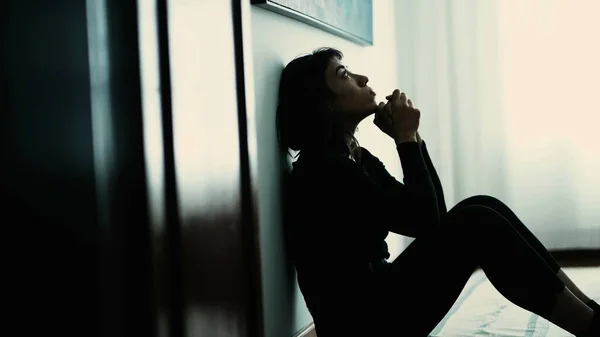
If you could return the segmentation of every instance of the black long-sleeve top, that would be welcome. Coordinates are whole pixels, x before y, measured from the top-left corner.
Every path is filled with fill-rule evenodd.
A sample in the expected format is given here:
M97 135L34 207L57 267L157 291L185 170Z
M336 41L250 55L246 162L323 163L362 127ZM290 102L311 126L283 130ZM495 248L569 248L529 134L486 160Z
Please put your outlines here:
M371 261L390 257L385 240L389 231L411 237L416 237L439 226L440 218L447 212L441 183L427 151L425 143L407 142L397 146L404 175L403 184L391 176L379 159L362 147L360 164L337 153L303 153L294 164L287 186L285 218L288 246L298 273L299 285L305 297L317 296L321 293L336 288L341 276L361 270ZM310 300L306 300L310 310Z

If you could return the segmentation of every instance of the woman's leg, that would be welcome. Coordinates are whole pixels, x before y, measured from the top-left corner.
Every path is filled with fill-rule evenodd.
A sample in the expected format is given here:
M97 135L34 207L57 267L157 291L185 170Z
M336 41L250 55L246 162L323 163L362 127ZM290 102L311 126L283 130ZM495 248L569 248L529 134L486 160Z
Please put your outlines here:
M493 209L508 220L508 221L540 256L546 262L549 267L567 287L570 291L582 301L590 306L595 312L599 312L598 304L593 301L576 286L573 282L564 272L558 263L545 247L508 206L501 201L493 197L484 195L478 195L466 199L457 204L457 207L471 205L479 205L486 206Z
M417 238L394 262L388 270L384 272L383 282L389 292L389 307L396 306L390 313L410 318L403 326L408 329L407 334L413 336L425 335L433 329L444 316L454 303L477 266L481 266L493 285L508 299L515 304L550 320L555 324L572 333L577 333L587 328L592 319L593 312L573 296L555 274L505 218L489 207L474 205L453 208L444 218L444 225L438 231L427 236ZM419 323L411 325L418 317Z

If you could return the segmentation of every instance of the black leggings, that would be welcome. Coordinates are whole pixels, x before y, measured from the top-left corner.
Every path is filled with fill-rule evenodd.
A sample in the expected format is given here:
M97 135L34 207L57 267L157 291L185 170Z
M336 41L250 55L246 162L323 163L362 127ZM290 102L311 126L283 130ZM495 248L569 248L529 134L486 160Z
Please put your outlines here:
M386 271L381 272L383 285L387 292L383 299L386 310L385 319L396 327L386 327L411 336L427 335L447 313L458 297L475 269L480 266L494 287L511 302L525 309L547 318L554 307L557 293L563 290L565 286L556 275L560 267L548 251L507 206L497 199L487 196L478 196L465 199L443 216L440 228L414 240ZM401 327L397 324L400 319Z

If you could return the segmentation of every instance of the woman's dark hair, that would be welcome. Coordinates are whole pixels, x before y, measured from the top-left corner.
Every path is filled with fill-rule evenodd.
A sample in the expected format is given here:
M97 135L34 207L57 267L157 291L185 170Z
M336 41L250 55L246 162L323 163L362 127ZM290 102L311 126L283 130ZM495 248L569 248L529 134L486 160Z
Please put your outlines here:
M278 103L276 115L276 123L280 150L289 154L289 149L301 152L307 150L321 151L328 148L339 150L348 154L352 154L359 149L358 143L352 134L344 131L336 121L329 103L334 94L327 85L325 73L330 61L335 58L340 60L344 57L340 51L332 48L320 48L307 55L298 57L291 61L284 69L280 79Z

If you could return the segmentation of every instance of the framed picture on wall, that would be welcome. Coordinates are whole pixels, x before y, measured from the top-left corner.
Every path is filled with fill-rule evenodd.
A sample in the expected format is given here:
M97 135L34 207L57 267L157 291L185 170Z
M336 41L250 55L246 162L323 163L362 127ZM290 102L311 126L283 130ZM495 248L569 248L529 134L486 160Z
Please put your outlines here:
M350 40L361 45L373 45L373 0L251 0L251 3L274 12L281 14Z

